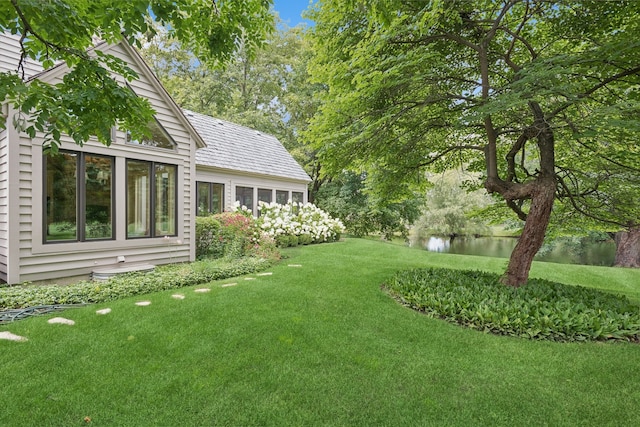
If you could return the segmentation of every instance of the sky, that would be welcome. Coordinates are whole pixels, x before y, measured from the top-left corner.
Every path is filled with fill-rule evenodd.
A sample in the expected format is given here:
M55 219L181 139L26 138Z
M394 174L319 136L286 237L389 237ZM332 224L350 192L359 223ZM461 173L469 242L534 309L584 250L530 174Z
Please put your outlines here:
M308 8L311 0L274 0L274 9L279 13L280 17L289 27L293 27L302 22L306 22L308 26L311 25L311 21L302 20L301 15L302 11Z

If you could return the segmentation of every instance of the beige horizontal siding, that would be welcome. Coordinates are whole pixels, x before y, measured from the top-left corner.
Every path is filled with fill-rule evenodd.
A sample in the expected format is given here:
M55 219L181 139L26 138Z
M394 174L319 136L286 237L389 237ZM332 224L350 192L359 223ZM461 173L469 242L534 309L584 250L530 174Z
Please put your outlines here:
M125 144L125 132L121 130L116 133L118 139L108 148L94 140L79 148L68 136L63 138L62 149L108 155L116 158L115 196L117 211L116 236L124 236L126 226L123 222L126 191L124 173L124 158L161 162L179 166L179 181L183 184L178 189L179 227L180 236L171 238L171 245L167 245L164 238L127 240L121 237L117 240L43 244L42 239L43 206L41 153L42 137L31 140L23 133L16 147L19 151L19 178L17 185L19 200L19 251L20 281L39 281L74 276L87 275L94 269L116 265L117 256L125 256L127 264L159 264L189 261L192 256L191 240L193 227L190 223L192 214L192 159L195 147L188 129L175 114L182 114L168 104L166 96L156 91L154 83L145 77L144 71L132 63L132 67L141 75L140 81L132 82L131 86L138 95L147 97L156 111L158 119L177 144L176 151L170 151ZM119 47L108 51L126 58L126 52ZM174 242L179 239L183 242L179 245Z
M21 36L0 32L0 72L9 72L18 73L18 66L21 56L21 50L19 40ZM38 73L42 70L41 66L30 59L26 59L23 64L26 79Z
M18 191L19 207L18 213L19 215L19 246L21 250L25 248L30 248L32 243L33 226L42 226L33 224L33 210L41 206L41 199L34 200L32 193L34 175L32 166L31 141L23 134L20 138L18 163L19 173L18 187L13 189ZM22 259L19 265L22 266Z
M8 199L9 195L8 170L7 166L8 158L7 132L3 130L0 134L0 279L6 282L8 269L7 265L8 247Z

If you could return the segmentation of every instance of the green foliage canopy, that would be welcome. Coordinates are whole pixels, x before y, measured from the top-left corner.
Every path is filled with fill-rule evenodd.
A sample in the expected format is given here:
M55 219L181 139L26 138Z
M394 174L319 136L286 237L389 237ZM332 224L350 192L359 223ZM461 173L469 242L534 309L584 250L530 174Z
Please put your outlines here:
M592 156L633 157L635 165L640 155L634 147L638 139L637 113L640 103L637 95L640 84L640 19L640 3L633 1L502 1L482 0L411 2L396 0L343 2L335 0L320 0L311 14L316 23L311 35L316 55L310 67L314 80L329 85L318 115L314 117L309 133L321 152L322 161L329 170L375 170L387 184L382 189L392 192L403 187L398 183L419 181L423 168L447 169L457 165L469 165L470 170L481 171L486 189L501 196L525 223L523 236L512 257L507 274L509 284L525 284L532 258L542 244L554 197L575 190L562 184L560 170L569 163L577 172L595 172L588 158ZM571 148L583 137L595 131L601 135L597 150L578 151Z
M350 234L360 237L373 233L381 233L385 238L390 239L397 233L405 237L408 233L409 227L418 217L420 213L420 206L423 200L417 193L414 197L403 199L381 199L369 186L367 176L349 171L344 171L323 184L316 195L318 206L327 211L333 216L341 218Z
M0 73L0 103L9 102L20 112L11 119L18 128L33 137L38 132L45 132L45 144L56 151L62 134L69 134L77 144L84 144L92 135L107 146L110 142L112 126L120 125L139 137L145 134L153 113L149 102L139 98L124 85L118 83L116 75L127 81L137 78L137 74L120 59L94 49L97 39L110 43L116 43L124 39L140 48L144 36L155 32L154 22L180 41L202 61L212 65L220 65L229 61L241 46L251 53L259 46L273 27L273 17L270 11L271 0L224 1L220 0L50 0L12 0L0 2L0 31L19 35L22 58L16 70ZM60 83L49 84L39 80L25 80L24 63L27 59L38 62L47 70L64 62L71 70ZM0 115L0 128L6 127L6 118Z
M526 169L527 156L540 157L539 148L527 144L530 136L523 135L531 116L530 101L539 103L545 112L545 119L553 124L558 146L563 147L577 134L610 129L610 145L614 143L619 154L635 155L633 135L620 133L620 129L639 128L633 112L637 111L640 62L637 53L640 26L628 17L640 15L638 2L617 2L465 1L404 2L395 0L344 2L324 0L319 2L312 14L317 23L311 35L317 55L312 63L312 79L330 85L319 114L314 118L310 135L322 149L328 167L339 170L345 167L383 167L392 178L419 179L414 170L430 165L445 168L471 160L471 169L488 173L486 152L495 139L499 176L506 182L523 183L537 176L536 169ZM568 112L587 115L580 121L574 116L570 126ZM494 135L487 135L486 118L491 118ZM597 113L598 125L583 120ZM480 62L478 47L484 48L486 62Z

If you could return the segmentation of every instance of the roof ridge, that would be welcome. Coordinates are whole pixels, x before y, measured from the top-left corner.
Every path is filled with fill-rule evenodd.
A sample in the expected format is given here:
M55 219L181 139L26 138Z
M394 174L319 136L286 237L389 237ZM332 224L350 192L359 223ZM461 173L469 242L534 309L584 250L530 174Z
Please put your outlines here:
M273 137L281 143L277 137L271 133L267 132L234 122L224 119L206 114L201 113L194 111L188 109L182 108L183 112L188 116L188 114L196 114L208 119L213 119L227 124L232 125L236 127L248 130L248 131L257 132L262 135Z

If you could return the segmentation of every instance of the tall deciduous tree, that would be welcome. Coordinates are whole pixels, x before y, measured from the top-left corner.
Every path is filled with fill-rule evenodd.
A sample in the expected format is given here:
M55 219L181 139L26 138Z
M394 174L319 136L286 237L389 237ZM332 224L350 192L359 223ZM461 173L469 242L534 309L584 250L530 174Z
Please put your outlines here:
M97 38L113 44L123 39L139 46L142 34L154 31L153 21L179 40L202 61L215 65L228 62L242 45L248 52L256 49L273 28L273 17L270 11L271 0L245 0L240 2L220 0L6 0L0 3L0 31L19 35L22 57L16 70L0 73L0 103L10 102L19 110L19 116L9 119L32 136L38 131L45 132L45 140L53 150L57 149L62 133L69 134L80 145L94 135L107 146L110 142L111 128L120 122L135 135L142 136L153 114L150 104L116 81L115 74L129 81L137 77L135 72L120 59L93 49ZM71 69L62 82L54 85L37 80L27 81L24 77L23 64L28 59L40 62L46 70L60 63L66 63ZM0 115L0 127L6 127L5 118Z
M320 172L321 168L313 148L302 139L301 135L317 108L316 93L324 89L324 85L308 83L307 64L312 55L307 41L303 36L306 30L304 26L289 27L278 24L278 30L269 36L262 47L250 56L242 47L224 69L214 69L201 62L180 43L165 32L160 32L144 46L142 53L169 92L181 107L228 120L277 136L313 179L308 200L312 200L323 182Z
M527 282L531 262L543 242L558 187L556 150L570 145L589 123L588 116L578 120L586 104L600 118L632 117L639 100L626 96L640 85L639 29L640 3L635 1L464 0L418 2L395 0L341 2L337 0L319 0L312 17L316 22L312 38L317 55L312 68L315 79L330 85L320 113L315 117L311 133L331 167L353 166L384 171L394 182L415 180L420 169L438 164L447 166L456 162L484 172L484 186L489 192L499 194L525 224L521 237L512 255L502 281L514 287ZM603 128L625 128L624 120L601 120ZM638 140L636 132L634 140L608 140L609 145L632 144ZM531 153L535 158L536 168L528 168Z

